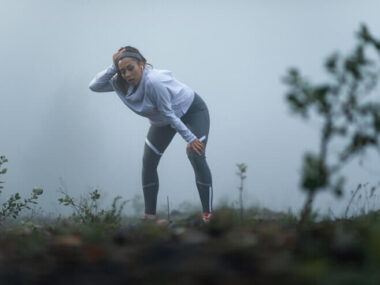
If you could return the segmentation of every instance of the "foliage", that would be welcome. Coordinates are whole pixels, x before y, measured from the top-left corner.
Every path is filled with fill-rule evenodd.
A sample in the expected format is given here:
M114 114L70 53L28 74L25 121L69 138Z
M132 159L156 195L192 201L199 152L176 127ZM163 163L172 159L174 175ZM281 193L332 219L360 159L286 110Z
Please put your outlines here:
M125 205L129 200L125 200L118 204L119 200L123 198L120 195L114 198L110 209L108 210L99 208L99 200L101 195L98 189L96 189L88 193L88 197L83 197L79 200L72 197L66 192L62 190L59 191L64 196L58 199L59 203L72 208L74 211L70 217L75 221L87 224L102 223L106 223L117 224L121 222L121 215Z
M340 174L342 168L352 159L356 156L362 154L371 147L379 151L380 119L380 102L374 100L373 96L380 73L380 40L376 40L370 33L365 25L362 25L357 37L357 44L353 52L345 57L335 53L327 58L325 66L329 81L316 84L311 83L294 68L290 70L284 80L289 88L286 96L288 105L293 112L307 120L312 114L322 120L320 146L318 153L307 153L304 158L301 181L302 189L306 191L307 197L300 220L300 225L310 213L313 200L317 192L324 190L328 190L339 196L343 195L344 177ZM333 143L338 143L339 149L334 148L334 154L330 150ZM375 55L375 59L370 57Z
M348 214L352 208L354 210L350 212L364 216L366 216L371 212L375 212L379 207L379 198L376 192L378 186L379 188L380 184L379 182L375 187L374 185L370 186L367 182L363 184L358 184L357 188L353 191L351 191L351 197L346 207L344 215L345 218L348 218Z
M33 189L30 198L22 198L18 192L10 196L7 201L6 201L1 204L0 215L0 222L5 220L7 217L17 218L20 212L25 209L30 209L30 204L37 204L37 200L39 196L43 194L43 189L37 188ZM0 156L0 175L7 173L7 168L2 168L4 163L8 162L5 156ZM5 188L0 184L0 194L2 194L2 189ZM5 182L0 181L1 184Z

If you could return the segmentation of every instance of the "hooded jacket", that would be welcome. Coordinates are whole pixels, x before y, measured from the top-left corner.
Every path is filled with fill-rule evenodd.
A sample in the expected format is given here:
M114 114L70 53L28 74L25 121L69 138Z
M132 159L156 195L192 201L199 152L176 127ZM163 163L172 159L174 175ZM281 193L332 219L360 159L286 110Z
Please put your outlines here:
M92 91L99 92L106 92L115 91L125 105L129 107L134 112L142 116L147 117L152 125L159 126L171 125L183 138L188 143L192 142L196 137L179 118L186 113L194 99L194 91L186 85L174 78L171 71L155 69L147 64L142 72L142 77L136 90L133 91L133 86L128 86L127 93L120 89L116 83L118 75L116 66L113 64L97 74L90 82L89 87Z

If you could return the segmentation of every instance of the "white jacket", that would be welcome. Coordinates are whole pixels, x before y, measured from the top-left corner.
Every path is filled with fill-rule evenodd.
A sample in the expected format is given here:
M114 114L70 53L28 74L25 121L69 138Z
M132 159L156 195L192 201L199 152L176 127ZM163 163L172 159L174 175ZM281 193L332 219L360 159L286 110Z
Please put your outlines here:
M98 73L90 82L89 87L92 91L99 92L106 92L115 91L120 98L131 110L140 115L149 118L151 125L164 126L170 124L184 139L188 143L193 141L196 137L179 118L186 113L194 99L194 91L186 85L175 79L170 71L166 70L161 70L155 69L148 65L145 66L141 80L135 92L130 94L131 87L126 94L117 87L116 80L118 76L116 66L113 64L106 69Z

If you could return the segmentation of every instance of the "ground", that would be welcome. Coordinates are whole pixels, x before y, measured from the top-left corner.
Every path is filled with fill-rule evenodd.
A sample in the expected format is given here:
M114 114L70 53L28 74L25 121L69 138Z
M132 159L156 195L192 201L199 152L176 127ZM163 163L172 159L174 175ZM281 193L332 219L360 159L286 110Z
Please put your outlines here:
M350 219L311 221L300 231L296 226L297 221L292 215L271 215L264 217L248 212L242 221L234 209L221 209L215 212L215 218L211 224L204 224L197 215L185 215L169 223L160 225L129 219L119 224L99 223L87 224L65 220L37 224L31 221L2 227L0 238L0 284L172 284L362 284L380 284L380 214L376 212Z

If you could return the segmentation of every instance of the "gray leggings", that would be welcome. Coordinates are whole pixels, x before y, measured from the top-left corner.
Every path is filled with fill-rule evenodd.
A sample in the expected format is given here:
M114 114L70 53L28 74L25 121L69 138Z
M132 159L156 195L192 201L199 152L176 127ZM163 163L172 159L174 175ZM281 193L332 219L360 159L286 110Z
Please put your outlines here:
M144 148L142 176L142 181L145 204L145 214L156 214L156 208L159 185L159 181L157 171L157 167L162 155L176 133L176 130L169 125L161 127L151 125L146 140ZM205 150L200 156L191 149L189 150L188 157L194 170L196 184L202 205L203 212L212 212L212 204L213 194L211 173L206 161ZM206 148L209 133L210 121L208 109L205 103L199 95L195 93L194 100L186 114L180 118L185 125L192 131L195 136L203 142Z

